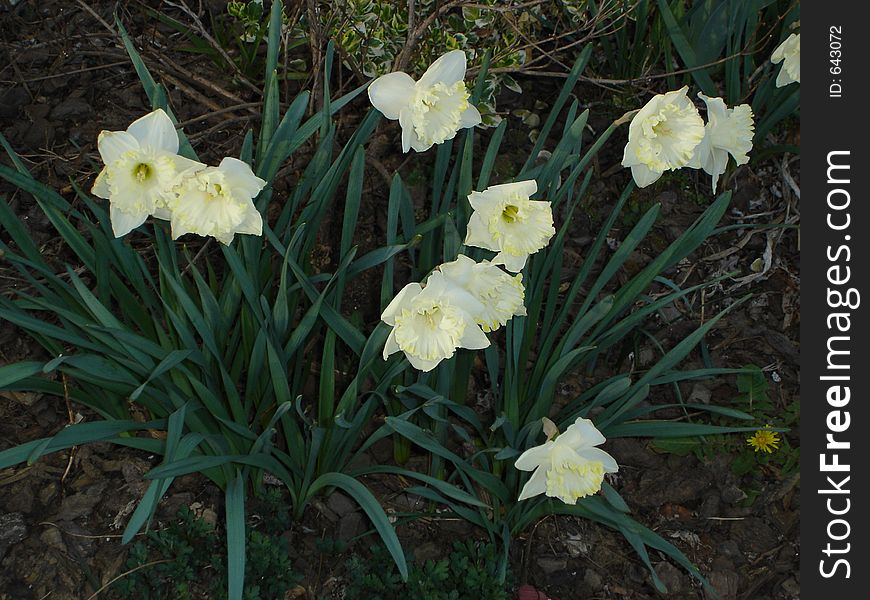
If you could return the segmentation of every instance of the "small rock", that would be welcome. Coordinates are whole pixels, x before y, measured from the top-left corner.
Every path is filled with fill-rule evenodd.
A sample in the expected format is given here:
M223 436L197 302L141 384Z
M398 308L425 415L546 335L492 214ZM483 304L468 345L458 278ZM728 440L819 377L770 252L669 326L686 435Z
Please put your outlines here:
M589 587L592 591L597 591L601 590L603 586L603 582L601 576L595 571L591 569L586 569L584 576L584 581Z
M55 520L71 521L90 514L95 505L99 502L106 487L106 481L93 486L82 492L66 497L63 501Z
M47 547L56 549L66 554L67 550L61 531L55 527L48 527L39 537L40 541L46 545Z
M799 598L800 594L800 585L794 577L790 577L782 583L782 587L785 592L794 598Z
M4 558L8 548L24 539L27 534L27 527L22 514L17 512L0 514L0 559Z
M52 109L50 115L52 119L60 121L80 119L91 115L93 110L89 103L82 98L68 98L56 106Z
M737 573L730 571L715 571L708 577L711 587L717 592L719 600L736 600L737 596L739 581L739 577ZM708 589L705 589L705 597L708 600L715 600L716 596Z
M696 383L691 390L688 400L690 402L708 404L711 399L712 393L710 389L700 383Z
M416 560L421 563L427 560L436 560L441 556L441 552L438 546L434 542L428 541L416 547L413 552Z
M537 559L537 565L547 574L549 575L567 568L567 559L565 558L544 556Z
M51 481L47 481L39 492L38 499L43 506L48 506L54 499L57 496L59 489L57 482Z
M683 572L672 564L668 562L663 561L654 566L656 572L659 578L666 587L669 595L679 594L686 589L685 576Z
M721 497L723 501L729 504L735 504L746 498L748 496L740 488L735 485L724 486L721 493Z
M724 556L732 560L734 563L739 564L744 563L746 559L737 542L731 538L722 542L719 546L719 553Z
M12 87L0 93L0 118L8 119L12 119L18 116L19 109L30 101L30 97L26 90L20 87Z
M366 527L365 520L361 514L357 512L353 512L345 515L341 518L338 525L337 538L341 541L349 544L355 538L364 532Z
M647 570L639 565L640 564L631 563L628 568L628 573L629 579L637 583L645 583L649 581L649 575Z
M352 500L340 492L335 491L329 496L326 502L327 507L340 517L342 517L349 513L357 511L358 507Z
M589 553L589 544L585 540L583 535L578 533L579 534L570 534L562 541L571 558L576 558Z
M701 506L698 511L699 516L703 518L718 516L720 512L720 498L719 493L715 490L710 490L704 494L703 500Z

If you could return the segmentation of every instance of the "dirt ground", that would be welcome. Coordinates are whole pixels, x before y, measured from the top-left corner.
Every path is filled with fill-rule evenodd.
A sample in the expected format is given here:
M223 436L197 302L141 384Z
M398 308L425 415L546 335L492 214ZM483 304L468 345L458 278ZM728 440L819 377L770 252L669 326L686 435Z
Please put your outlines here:
M13 10L0 0L0 130L39 179L69 193L70 178L88 189L97 169L96 137L100 129L120 130L147 110L148 102L131 65L109 27L116 2L23 1ZM609 441L607 446L622 467L613 483L631 507L635 518L674 543L701 569L724 600L799 598L799 477L770 463L737 477L731 468L733 454L725 451L699 457L655 451L646 440ZM86 598L122 571L127 549L120 544L120 532L146 485L141 476L156 462L154 457L98 444L50 456L31 466L0 471L0 600ZM798 230L761 228L726 232L706 244L673 277L689 285L730 270L740 272L704 301L693 301L681 321L650 330L667 347L731 300L753 293L747 309L727 314L706 341L713 363L724 368L753 364L765 368L772 403L785 412L798 399ZM516 583L530 583L554 599L657 598L644 566L621 536L595 524L568 517L548 517L514 544L512 555ZM229 77L206 58L174 48L166 29L154 25L137 2L122 2L119 10L150 69L167 87L177 115L195 147L208 159L237 153L245 127L257 126L257 93ZM739 169L726 186L736 194L725 222L794 223L799 215L799 162L779 156ZM690 174L687 180L667 180L637 195L639 205L662 202L662 215L648 245L637 251L628 266L640 268L702 212L709 179ZM306 586L324 593L340 589L341 573L316 560L315 542L323 536L340 535L354 509L334 501L316 504L289 532L295 568L306 576ZM1 393L0 398L0 449L57 432L82 408L39 394ZM608 206L628 179L616 151L599 156L601 177L583 216L577 219L571 250L582 256L602 215L594 205ZM464 522L429 520L400 527L400 537L422 559L443 555L453 539L481 535ZM158 514L158 522L171 518L179 507L194 505L221 515L221 493L198 476L177 479ZM24 218L35 240L46 253L64 259L54 231L33 201L3 182L0 194ZM705 592L683 571L654 551L651 560L674 598L705 598ZM42 356L35 343L7 323L0 323L0 364ZM367 190L363 245L379 243L384 229L375 209L387 200L374 168L372 189ZM733 377L683 388L684 396L725 405L738 393ZM535 94L507 94L498 107L504 112L554 100L560 82L532 82ZM400 509L414 502L395 479L368 481L385 506ZM520 119L512 118L508 149L519 153L529 144ZM17 285L13 271L0 262L0 289L11 290ZM375 445L371 461L391 461L390 449ZM581 385L568 379L559 392L573 398ZM697 351L682 366L687 369L702 367ZM597 130L613 116L601 113L590 122ZM637 359L642 366L653 351L641 346ZM591 86L583 91L598 101L605 92ZM383 159L387 169L400 168L402 158ZM659 390L652 402L668 400L670 391ZM396 132L386 126L381 133L392 144ZM784 435L797 447L797 431ZM312 82L299 81L291 92Z

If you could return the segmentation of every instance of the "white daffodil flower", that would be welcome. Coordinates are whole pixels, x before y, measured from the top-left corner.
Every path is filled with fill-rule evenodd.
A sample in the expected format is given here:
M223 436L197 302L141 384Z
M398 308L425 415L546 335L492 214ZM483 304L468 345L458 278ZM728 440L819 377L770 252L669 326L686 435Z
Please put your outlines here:
M474 211L469 219L465 244L498 252L491 263L504 265L509 272L520 272L525 265L528 256L544 248L554 234L552 207L549 201L534 201L529 198L538 190L535 180L517 182L492 186L481 192L472 191L468 198Z
M476 323L473 315L481 312L484 308L470 293L459 287L450 283L442 273L434 270L423 287L420 283L411 283L405 286L384 310L381 319L393 328L387 339L383 352L384 359L398 351L402 350L413 367L424 372L434 369L442 360L452 357L458 347L475 350L487 347L490 343L487 337Z
M752 140L754 133L753 113L750 106L746 104L728 108L722 98L710 98L699 92L698 96L707 104L707 120L704 139L697 147L693 157L687 166L703 170L712 176L712 188L715 195L719 176L725 172L729 154L733 156L737 166L749 162L748 152L752 149Z
M522 283L522 274L510 275L488 261L477 262L461 253L455 261L440 265L438 269L449 281L471 293L482 305L483 310L472 315L483 331L487 333L498 329L514 316L526 315L526 309L524 305L524 287Z
M776 79L776 87L783 87L793 82L800 83L800 34L792 33L789 37L778 46L771 56L771 62L775 64L783 62L783 65Z
M453 138L460 129L471 127L481 123L481 117L476 107L467 102L470 95L465 85L466 57L463 50L453 50L437 59L417 82L405 72L393 72L377 78L367 89L371 104L389 120L399 120L402 130L402 148L405 153L411 148L418 152L423 152L432 146Z
M218 167L207 167L182 180L176 188L176 195L170 206L171 214L172 238L176 239L185 233L194 233L203 236L212 236L225 245L231 244L235 234L262 235L262 217L252 201L267 183L256 176L245 162L231 157L223 159Z
M140 225L152 214L165 219L168 204L174 196L173 189L181 177L206 166L178 155L179 141L176 130L169 116L160 108L135 121L124 131L102 131L98 138L98 149L105 166L97 177L92 189L93 194L109 201L111 223L115 237L121 237Z
M534 472L521 491L518 501L542 494L560 499L567 504L575 504L578 499L598 492L602 485L605 473L616 473L619 467L611 455L595 447L607 441L590 420L580 417L561 435L549 419L544 419L548 439L544 444L525 451L516 461L515 467L520 470Z
M691 159L696 148L704 136L704 123L693 103L687 97L688 86L678 90L654 96L633 118L629 127L628 143L625 147L622 165L631 168L633 178L639 187L646 187L660 178L663 172L684 167Z

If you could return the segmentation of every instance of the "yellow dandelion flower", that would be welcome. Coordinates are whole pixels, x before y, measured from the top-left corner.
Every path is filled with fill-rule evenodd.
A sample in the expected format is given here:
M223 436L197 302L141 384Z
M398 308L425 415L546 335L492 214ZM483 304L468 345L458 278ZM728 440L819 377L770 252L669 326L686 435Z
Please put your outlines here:
M762 452L771 453L778 448L780 441L778 433L766 428L757 431L747 439L747 443L753 448L755 452ZM770 427L770 424L765 427Z

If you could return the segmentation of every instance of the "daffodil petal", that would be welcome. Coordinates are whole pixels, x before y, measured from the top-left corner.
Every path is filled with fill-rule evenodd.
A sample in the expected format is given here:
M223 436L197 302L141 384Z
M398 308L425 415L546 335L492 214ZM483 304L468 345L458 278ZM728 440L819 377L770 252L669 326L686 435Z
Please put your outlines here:
M482 330L476 325L466 327L463 335L460 341L460 346L467 349L474 350L487 348L490 344L490 340Z
M374 80L368 88L368 94L372 105L388 119L394 120L398 119L402 110L407 107L414 93L415 81L405 72L393 72L382 76Z
M383 351L383 357L385 361L392 354L401 350L395 338L395 329L392 329L386 341Z
M127 128L127 132L137 139L141 147L149 147L155 150L161 150L173 154L178 153L179 145L178 134L169 116L161 108L156 110L136 120Z
M110 204L110 216L113 232L116 238L122 237L130 232L144 223L148 216L148 212L138 213L128 213L121 210Z
M138 140L130 134L126 132L113 132L104 130L99 134L97 143L99 153L104 164L108 165L121 157L124 153L137 150L140 148Z
M591 420L580 417L560 435L560 440L565 443L573 447L581 446L596 446L603 443L607 440L594 425Z
M632 175L636 184L641 188L649 186L660 178L662 174L662 172L653 171L645 165L642 164L632 165L631 168Z
M91 190L91 193L100 198L107 199L110 197L110 190L108 185L107 168L104 167L95 180Z
M473 127L481 123L482 119L480 113L476 107L470 104L460 115L460 126L463 128Z
M591 462L600 462L607 473L613 473L618 472L619 467L615 459L610 454L599 448L591 447L593 448L581 448L576 451L579 457Z
M381 319L386 323L391 326L395 325L395 316L408 302L421 293L423 289L421 285L415 281L404 286L388 305L383 312Z
M518 255L512 254L502 251L497 254L492 261L493 264L502 264L506 270L516 273L522 271L528 259L528 255Z
M431 64L419 81L418 85L424 87L429 87L437 83L442 83L449 86L464 80L466 72L466 56L464 50L453 50L443 55Z
M437 360L431 360L422 358L412 355L406 353L406 357L411 365L416 369L423 372L428 372L435 368L441 361L441 359Z
M545 467L541 466L531 476L524 486L517 500L520 501L545 493L547 488L547 484L546 471Z
M531 471L537 468L543 462L549 458L552 446L555 442L547 441L542 445L531 448L522 453L516 461L514 466L519 470L526 471Z

